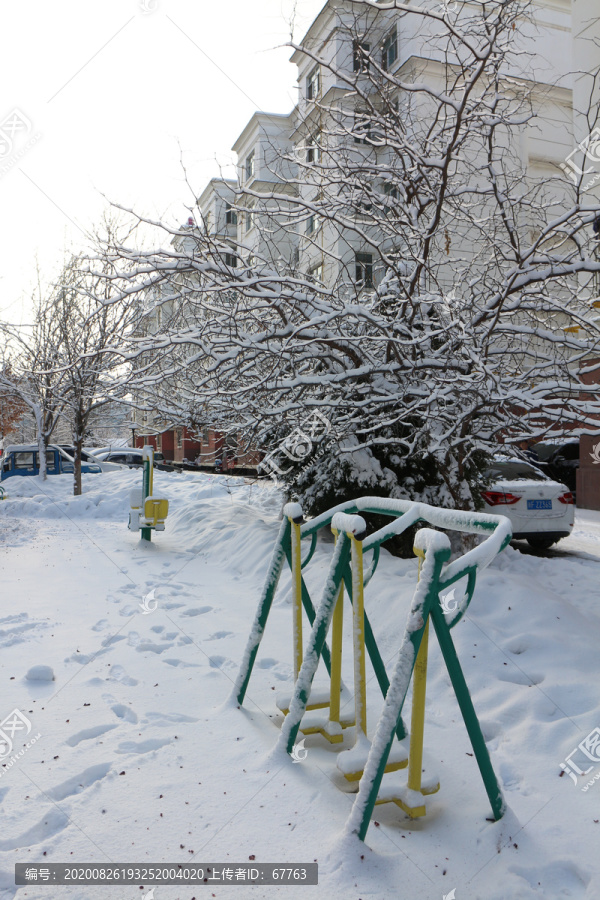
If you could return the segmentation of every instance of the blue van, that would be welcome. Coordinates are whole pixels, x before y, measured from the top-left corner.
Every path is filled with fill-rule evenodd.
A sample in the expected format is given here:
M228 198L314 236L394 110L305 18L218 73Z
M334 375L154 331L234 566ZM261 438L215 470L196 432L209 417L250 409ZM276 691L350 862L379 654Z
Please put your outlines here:
M21 445L10 445L6 447L1 457L0 480L4 480L13 476L33 476L39 474L39 452L37 444L23 444ZM47 449L47 475L74 473L74 461L62 449L55 445L49 445ZM101 473L101 466L82 462L81 470L83 474Z

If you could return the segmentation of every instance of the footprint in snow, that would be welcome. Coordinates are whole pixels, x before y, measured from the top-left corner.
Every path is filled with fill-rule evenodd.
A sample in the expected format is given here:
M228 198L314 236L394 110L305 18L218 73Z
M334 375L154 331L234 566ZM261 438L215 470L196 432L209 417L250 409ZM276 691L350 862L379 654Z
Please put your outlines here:
M80 793L107 775L111 767L111 763L100 763L92 766L80 773L68 779L55 787L45 791L46 795L56 802L59 802L69 797Z
M0 851L10 851L19 848L30 847L43 842L45 843L65 829L71 822L68 816L57 807L53 807L45 814L39 822L20 835L12 835L4 840L0 840Z
M107 647L126 639L124 635L113 635L106 638L102 641L102 646Z
M155 711L150 711L144 716L143 721L160 727L170 727L174 724L196 723L200 720L196 717L192 717L182 713L166 713Z
M136 646L136 652L152 652L156 654L159 654L173 646L173 643L157 644L149 642L143 642Z
M137 714L129 707L124 704L116 704L111 707L111 709L118 718L133 724L137 724L138 720Z
M73 748L82 742L101 736L119 726L114 723L99 725L86 729L80 731L66 739L65 743Z
M176 659L172 658L162 660L170 666L182 668L191 667L200 667L200 664L196 663L191 663Z
M233 665L232 661L226 657L216 655L218 656L211 656L209 659L209 664L211 668L220 670L225 668L229 668Z
M199 616L212 611L213 607L209 606L202 606L204 607L197 608L187 609L181 614L182 616L191 617Z
M272 668L272 667L277 665L278 661L272 658L265 658L260 660L257 664L259 668L266 669Z
M499 773L503 786L506 791L514 791L518 789L521 781L521 777L516 772L510 764L506 763L502 763L499 769Z
M131 754L133 753L142 754L157 750L171 743L171 739L150 738L139 742L126 741L119 744L116 751L119 754Z
M109 678L117 681L124 685L131 686L136 686L139 682L134 678L128 675L127 675L123 667L119 665L116 665L111 667Z

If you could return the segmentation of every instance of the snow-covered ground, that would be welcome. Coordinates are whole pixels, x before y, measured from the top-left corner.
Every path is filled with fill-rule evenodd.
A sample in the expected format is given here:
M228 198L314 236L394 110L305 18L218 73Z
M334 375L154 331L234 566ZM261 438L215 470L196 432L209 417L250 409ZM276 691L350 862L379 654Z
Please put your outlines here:
M590 742L593 769L575 782L560 770L567 756L600 724L600 513L578 512L575 533L546 558L526 555L511 547L481 575L473 602L453 636L509 810L499 823L491 822L487 797L435 638L431 638L425 739L426 767L439 773L441 791L428 799L428 816L411 822L394 804L378 806L365 844L340 839L354 796L340 789L335 749L317 735L306 738L307 758L299 765L272 755L279 731L275 695L292 683L290 574L282 579L242 710L229 699L279 525L281 498L275 487L209 475L156 473L155 492L169 497L171 508L166 530L146 545L127 529L128 492L141 481L139 470L84 477L84 496L72 498L70 477L14 478L2 483L9 497L0 503L0 571L3 603L0 621L1 720L17 708L33 725L27 740L40 736L14 763L0 767L3 828L0 837L0 898L145 898L150 887L14 887L15 862L110 862L319 863L319 887L156 886L153 900L292 896L365 900L388 898L518 900L529 898L600 898L600 782L582 790L600 769L600 750ZM366 593L366 606L387 668L392 668L416 579L416 561L394 559L385 553ZM310 566L309 585L318 597L333 546L323 539ZM369 668L369 730L373 731L382 701ZM51 666L55 681L26 679L30 668ZM351 658L345 657L344 679L351 685ZM13 756L27 743L17 734Z

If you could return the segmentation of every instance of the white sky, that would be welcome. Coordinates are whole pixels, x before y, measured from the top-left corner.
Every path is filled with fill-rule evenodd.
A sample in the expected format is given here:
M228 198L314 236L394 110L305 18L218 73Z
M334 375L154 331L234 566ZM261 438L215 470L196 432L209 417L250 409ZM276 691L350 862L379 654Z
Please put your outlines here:
M4 4L0 85L0 317L15 322L27 321L37 255L44 279L51 280L59 271L65 248L85 245L84 232L99 220L108 198L152 217L183 223L193 202L180 162L180 151L197 197L207 181L235 158L230 148L255 109L286 113L296 104L295 67L289 62L290 48L280 46L289 38L291 20L295 11L295 37L300 38L324 4L324 0L108 0L96 4L88 0L30 0L26 3ZM5 121L14 110L18 110L12 150L2 138L12 127Z

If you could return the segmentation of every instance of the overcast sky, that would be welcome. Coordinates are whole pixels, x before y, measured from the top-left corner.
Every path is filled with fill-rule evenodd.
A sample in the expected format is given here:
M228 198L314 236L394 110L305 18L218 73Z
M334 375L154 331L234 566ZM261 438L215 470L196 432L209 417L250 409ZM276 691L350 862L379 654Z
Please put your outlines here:
M194 197L185 183L180 154L197 196L211 177L234 174L225 168L234 158L230 148L255 109L286 113L296 104L295 67L289 61L291 51L285 45L295 15L295 38L301 38L325 0L108 0L94 3L89 0L32 0L3 6L3 47L0 55L1 91L0 108L0 316L14 322L27 321L37 255L45 279L56 276L65 248L85 245L84 233L99 220L108 198L152 217L184 222Z

